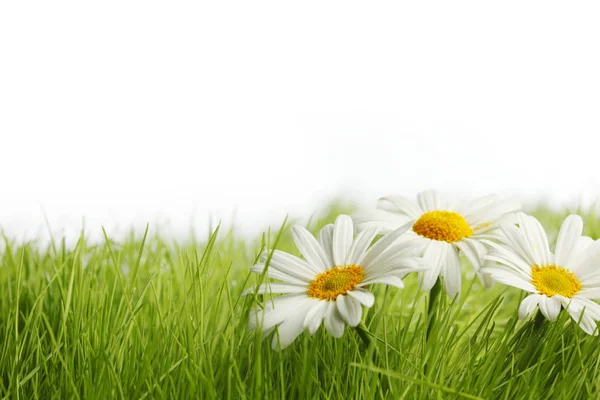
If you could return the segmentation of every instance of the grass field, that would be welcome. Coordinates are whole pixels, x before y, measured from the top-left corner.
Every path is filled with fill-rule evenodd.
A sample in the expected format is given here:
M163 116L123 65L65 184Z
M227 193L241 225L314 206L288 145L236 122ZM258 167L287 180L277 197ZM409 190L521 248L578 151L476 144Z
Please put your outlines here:
M418 290L416 277L407 277L405 290L375 286L376 301L363 320L373 337L368 348L354 329L348 327L342 339L332 339L322 327L315 336L301 335L291 346L280 352L271 350L269 340L261 341L261 335L248 331L248 311L259 303L254 296L241 297L243 290L256 285L259 277L248 272L262 250L275 247L297 254L286 226L273 228L262 237L246 239L216 228L207 244L191 239L180 243L150 232L145 238L112 238L109 231L103 244L88 244L83 236L74 248L67 248L58 237L48 248L34 244L16 245L7 237L0 255L0 338L1 397L18 399L49 398L131 399L158 398L248 399L358 399L405 398L434 399L473 398L526 399L568 398L600 399L600 338L587 336L564 312L553 324L536 318L526 321L517 321L518 304L525 294L499 285L485 291L465 264L462 295L458 304L451 304L443 292L433 308L428 306L429 295ZM534 211L554 240L566 212L558 213L542 209ZM345 207L331 206L323 218L315 219L308 226L313 231L334 219ZM592 213L583 213L586 235L600 237L600 224Z

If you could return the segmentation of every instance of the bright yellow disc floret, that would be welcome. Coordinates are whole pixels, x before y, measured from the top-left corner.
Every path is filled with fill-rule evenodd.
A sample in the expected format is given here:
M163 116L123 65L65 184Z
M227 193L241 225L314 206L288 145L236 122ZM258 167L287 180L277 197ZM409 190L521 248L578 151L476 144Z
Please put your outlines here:
M473 231L463 216L455 212L449 211L430 211L425 213L414 223L412 228L414 232L421 236L438 241L444 241L450 243L456 242L472 235Z
M532 283L540 293L550 297L557 294L569 298L578 293L582 288L581 281L569 270L556 265L545 265L541 266L535 265L532 268Z
M343 295L352 290L363 281L365 273L363 267L356 265L348 265L344 266L337 266L318 275L315 279L310 282L307 294L311 297L323 300L335 300L339 295Z

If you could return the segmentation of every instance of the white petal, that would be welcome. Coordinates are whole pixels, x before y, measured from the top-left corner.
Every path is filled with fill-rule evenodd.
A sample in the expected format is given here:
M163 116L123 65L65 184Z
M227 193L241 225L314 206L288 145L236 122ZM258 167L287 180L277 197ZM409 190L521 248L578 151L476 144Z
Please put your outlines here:
M531 277L531 265L524 260L511 248L504 245L498 244L485 240L484 243L489 246L490 250L484 257L484 260L498 262L514 270L519 272L525 276Z
M285 320L278 326L277 331L272 340L272 349L277 350L283 349L290 345L304 329L303 323L309 310L313 307L312 302L305 302L291 314L287 316Z
M395 276L390 275L388 276L382 276L364 281L357 286L358 288L366 286L370 284L374 284L378 283L403 289L404 285L401 279Z
M592 243L586 247L577 254L572 254L570 261L573 265L569 268L584 282L591 277L600 274L600 240L599 240ZM585 245L585 243L590 243L586 239L582 239L577 243L578 249Z
M340 315L336 306L335 302L328 302L328 309L326 313L324 321L324 325L329 334L335 338L340 338L344 332L345 324Z
M490 195L475 201L464 210L463 214L471 226L473 226L475 231L479 233L487 231L496 227L499 220L504 219L504 217L521 209L521 204L512 200L501 198L496 195Z
M304 321L303 327L308 330L310 335L314 335L321 325L324 318L328 310L328 301L315 301L315 303L312 307L308 312Z
M600 285L600 276L598 273L587 278L583 283L583 287L586 288L599 287Z
M521 303L519 307L518 314L520 319L524 319L531 315L531 314L535 309L537 307L540 299L545 296L538 294L531 294L525 298Z
M458 299L460 293L461 285L461 271L458 256L456 252L453 248L448 248L446 251L446 261L443 266L441 270L440 275L444 277L445 288L448 295L451 299Z
M354 240L346 258L346 264L360 265L370 245L379 232L378 228L365 230L358 234Z
M335 302L339 312L344 321L350 326L353 327L357 326L360 322L362 315L362 308L359 302L353 298L345 295L340 295L342 296L338 296Z
M417 196L418 203L420 208L425 212L438 210L442 209L440 197L437 191L433 190L428 190L420 193Z
M468 259L482 284L486 288L490 288L493 283L489 275L480 273L479 270L484 262L484 258L487 253L487 250L483 244L476 240L468 239L462 239L464 240L454 243L463 253L466 257Z
M352 217L357 230L360 232L366 229L370 229L379 228L381 234L386 234L408 223L411 219L407 216L374 209L375 210L367 210L356 213Z
M412 221L395 230L379 239L369 250L363 259L361 265L366 269L370 268L371 264L375 263L380 256L401 236L406 233L408 229L412 226Z
M425 250L423 256L428 261L431 268L419 274L420 282L422 290L429 291L434 285L438 278L443 265L446 261L446 251L450 244L445 242L430 241Z
M581 237L583 230L583 221L581 217L577 215L570 215L563 222L558 236L555 254L555 261L557 265L564 267L568 265L568 262L571 256L571 253L576 244L577 240Z
M328 266L332 266L335 265L333 255L333 240L334 224L328 224L321 229L319 233L319 242L327 258Z
M600 320L600 305L593 301L578 294L574 298L570 299L565 299L566 301L562 303L567 303L570 307L571 303L576 303L583 308L585 308L585 313L592 318L596 320Z
M422 253L423 246L421 240L417 239L414 240L397 243L391 246L379 257L366 268L366 278L369 279L386 273L392 269L401 269L410 270L406 272L420 270L422 266L417 262L416 255Z
M466 217L475 215L479 213L482 209L486 209L489 206L495 203L498 198L497 194L489 194L491 195L484 196L473 200L456 210Z
M347 291L347 295L357 300L363 305L368 308L372 307L374 303L374 295L369 291L365 289L360 288L356 288L348 292Z
M334 264L337 266L342 266L346 265L346 258L349 250L352 245L353 237L353 226L352 219L346 215L339 215L335 221L333 239L333 252Z
M552 259L549 247L547 236L541 224L535 217L529 216L523 213L519 213L519 220L520 228L523 230L527 243L530 247L532 254L534 255L536 264L541 265L547 265L552 264Z
M596 287L588 288L584 287L578 294L579 296L594 300L600 300L600 287Z
M387 196L379 199L377 205L377 209L383 210L394 213L404 214L413 219L418 219L424 211L419 208L416 204L402 196Z
M307 263L312 270L317 273L322 272L331 267L328 263L327 257L320 245L310 232L301 226L294 226L292 229L292 237L297 247L307 261Z
M559 299L551 297L542 296L539 300L538 304L541 312L548 320L552 321L556 319L561 309L561 302Z
M306 285L295 285L284 283L269 282L259 285L258 289L251 288L245 291L242 295L244 296L250 293L258 294L273 293L271 294L280 293L300 293L308 291Z
M527 265L533 265L539 262L535 260L535 256L532 251L525 237L523 230L516 226L514 223L504 221L499 223L499 226L503 234L497 238L502 242L510 249L517 254L520 258L524 260ZM521 212L516 215L520 217Z
M271 278L276 279L283 281L287 283L298 285L307 285L309 281L305 279L299 279L291 276L276 269L271 266L270 265L267 272L267 276ZM260 264L255 264L249 271L260 274L264 271L265 266L264 262Z
M309 298L304 294L291 294L277 297L265 303L264 309L256 308L251 311L249 321L249 328L252 330L260 328L264 331L267 331L283 321L287 316L293 314L297 308L305 302Z
M591 301L587 302L581 298L571 298L567 307L567 311L575 322L589 335L598 335L597 325L596 321L600 318L593 318L599 314L600 310L595 308L599 306Z
M268 269L275 269L281 272L304 282L310 282L315 277L315 272L308 263L294 256L279 250L274 250L271 257Z
M587 259L588 254L586 254L586 251L595 241L591 238L587 236L580 236L576 241L571 251L571 255L565 265L572 270L581 262L582 258Z
M455 243L455 244L459 249L466 257L473 267L476 272L480 268L482 261L479 257L477 253L472 249L467 240L463 240Z
M478 277L484 288L488 289L492 287L494 282L490 275L478 271L477 274Z
M480 269L480 273L488 274L496 282L515 287L532 293L536 293L536 288L521 274L508 268L499 266L485 266Z

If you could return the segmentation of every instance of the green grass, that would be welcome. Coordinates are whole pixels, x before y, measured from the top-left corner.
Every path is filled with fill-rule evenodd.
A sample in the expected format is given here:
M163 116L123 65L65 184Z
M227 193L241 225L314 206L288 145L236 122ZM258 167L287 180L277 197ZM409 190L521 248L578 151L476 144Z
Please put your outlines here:
M524 293L498 285L485 291L465 264L461 301L453 306L442 292L436 307L428 314L428 295L419 291L415 277L407 277L405 290L375 286L376 303L363 320L374 338L367 348L355 330L347 328L342 339L333 339L321 328L313 338L303 333L290 347L280 352L271 351L270 342L247 330L248 312L260 299L240 296L243 290L259 283L259 277L248 273L260 252L277 242L277 248L297 254L286 225L281 233L278 227L254 240L243 240L231 232L215 230L207 243L198 243L193 237L181 244L156 234L143 238L112 239L108 231L105 243L89 244L83 236L72 250L60 240L43 249L36 243L18 246L6 238L0 257L0 393L3 398L101 398L297 399L302 398L360 399L403 398L436 399L471 398L527 399L554 398L600 399L600 338L586 336L563 312L556 323L516 320L517 307ZM536 213L554 240L560 223L567 214L538 209ZM586 233L595 238L600 237L600 224L592 214L585 213ZM333 220L344 207L331 207L328 215L309 224L312 231ZM431 320L431 331L427 340L426 329Z

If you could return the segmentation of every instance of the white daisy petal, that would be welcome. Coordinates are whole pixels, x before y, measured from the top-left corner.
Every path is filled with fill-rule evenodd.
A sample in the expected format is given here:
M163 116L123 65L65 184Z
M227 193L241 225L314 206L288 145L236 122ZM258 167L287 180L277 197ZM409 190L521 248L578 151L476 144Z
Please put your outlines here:
M580 236L576 241L571 251L571 254L568 260L566 261L565 266L572 270L574 272L576 272L582 263L589 259L588 256L591 255L585 251L595 242L592 238L585 236Z
M600 320L600 305L593 301L588 298L583 297L583 296L579 294L571 299L565 299L570 300L569 304L574 301L579 304L582 308L585 307L585 313L592 318L596 320Z
M520 319L524 319L530 316L538 305L540 299L545 296L538 294L531 294L525 298L521 303L518 311L518 315Z
M517 202L504 199L494 195L491 195L481 199L480 204L475 204L471 207L465 210L464 214L466 219L474 226L477 233L485 232L495 228L500 220L505 220L505 217L521 209L521 205Z
M535 256L532 252L521 229L513 223L504 222L500 222L499 227L503 234L502 236L498 237L504 244L515 252L515 254L524 260L526 264L530 266L536 264ZM520 216L520 213L516 215Z
M555 261L558 266L567 266L570 258L572 249L574 249L578 240L581 236L583 231L583 221L581 217L577 215L570 215L563 221L557 240L555 254Z
M368 270L365 276L365 280L372 280L383 276L392 275L400 277L403 277L411 272L422 272L430 269L429 263L421 257L408 257L404 255L400 255L396 258L389 258L386 263L378 263L377 269Z
M260 309L255 309L250 313L249 324L249 328L252 330L259 327L263 330L267 330L282 322L287 316L294 313L300 303L302 303L309 298L304 294L292 294L277 297L265 303L264 310Z
M309 281L303 278L301 279L296 278L289 275L269 266L269 268L267 272L267 276L271 278L276 279L283 281L287 283L298 285L306 285ZM262 274L266 265L262 262L261 264L257 264L252 267L250 271L258 274Z
M346 215L339 215L335 221L333 237L333 254L334 264L337 266L342 266L346 265L346 258L347 256L353 241L353 226L352 219Z
M585 299L575 297L570 300L567 307L567 311L571 317L587 334L598 336L597 322L598 318L593 317L600 313L600 310L596 309L597 304Z
M451 299L458 299L461 287L461 271L457 252L452 248L448 248L446 251L446 260L439 274L444 277L444 280L446 292Z
M270 293L274 294L279 293L300 293L308 291L306 285L295 285L284 283L269 282L259 285L258 289L251 288L245 291L242 295L244 296L249 293L260 294Z
M593 242L586 247L577 254L573 254L569 260L573 263L570 269L581 279L587 280L596 275L600 274L600 240ZM590 241L582 239L577 244L578 248L586 245L584 244Z
M485 288L490 288L492 285L492 280L488 275L480 273L479 270L484 262L484 258L487 253L484 245L478 241L469 239L465 239L454 244L459 248L466 257L471 264L477 275L479 279Z
M359 302L353 298L345 295L340 295L342 296L338 296L335 302L338 310L342 318L349 326L353 327L357 326L360 322L362 315L362 308Z
M466 217L470 217L477 214L482 210L494 204L499 197L495 194L492 194L475 199L461 207L457 208L459 212Z
M600 300L600 287L585 288L585 287L577 294L588 299L595 300Z
M376 228L362 231L354 240L350 249L347 256L346 264L360 265L370 245L377 235L380 229Z
M380 229L380 234L387 234L409 222L411 218L405 215L397 214L375 209L371 210L363 211L357 213L352 216L354 224L359 232L360 232L366 229L372 229L376 228Z
M438 278L443 265L447 262L446 255L447 249L451 246L449 243L443 242L431 241L427 246L422 257L429 261L432 268L420 273L419 276L422 290L427 291L431 290Z
M348 292L347 295L357 300L363 305L368 308L372 307L374 303L374 294L369 291L365 289L360 288L356 288L353 290Z
M315 300L315 304L313 306L308 312L304 321L303 327L308 330L310 335L314 335L321 325L326 314L328 310L328 301L323 301Z
M333 240L334 224L329 224L320 229L318 241L322 248L325 254L327 259L328 267L335 265L333 254Z
M440 197L437 191L433 190L428 190L422 192L417 195L417 199L419 206L424 212L438 210L442 209Z
M308 263L294 256L279 250L274 250L271 257L268 270L274 269L297 279L306 282L310 282L314 277L315 272Z
M463 240L455 243L455 244L464 255L471 264L475 270L475 271L479 270L482 261L479 257L477 253L472 249L467 240Z
M547 237L543 228L539 221L535 218L520 212L519 222L532 252L535 257L536 264L541 265L547 265L552 264L552 260Z
M304 302L292 313L286 317L286 319L278 326L277 331L272 340L272 350L278 350L283 349L290 345L296 338L299 335L303 332L304 328L303 324L307 314L313 305L312 302Z
M422 246L419 244L412 244L416 241L408 241L406 242L401 242L389 247L383 254L370 264L368 269L366 269L366 278L369 279L391 271L393 269L397 269L412 270L416 271L422 269L415 255L421 253Z
M560 300L552 297L542 296L539 300L538 304L541 312L548 320L552 321L556 319L561 309L561 305L562 305Z
M490 275L493 280L500 283L522 289L531 293L535 293L536 289L531 283L520 274L515 271L510 270L499 266L484 266L479 270L483 273Z
M357 285L358 288L360 288L368 285L377 283L395 287L403 289L404 285L401 279L395 276L390 275L388 276L383 276L371 279L366 280Z
M512 249L508 247L485 240L484 242L490 249L488 253L484 256L484 260L498 262L510 267L528 277L531 277L531 264L529 264L524 260Z
M383 210L394 213L404 214L413 219L417 219L424 211L419 208L416 204L402 196L387 196L379 199L377 203L377 209Z
M345 324L340 315L336 306L335 302L328 302L328 309L325 315L324 321L324 325L329 334L335 338L339 338L343 336Z
M376 263L377 259L401 236L412 226L412 221L384 236L377 241L368 251L364 257L361 264L367 271L372 264Z
M292 237L298 249L307 261L307 264L314 272L319 273L324 271L329 268L327 257L320 245L310 232L301 226L294 226L292 229Z

